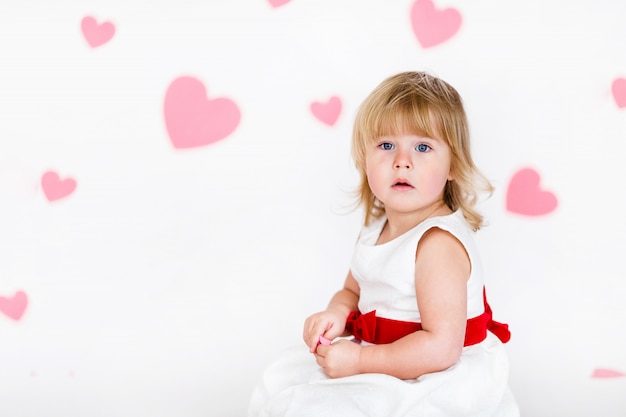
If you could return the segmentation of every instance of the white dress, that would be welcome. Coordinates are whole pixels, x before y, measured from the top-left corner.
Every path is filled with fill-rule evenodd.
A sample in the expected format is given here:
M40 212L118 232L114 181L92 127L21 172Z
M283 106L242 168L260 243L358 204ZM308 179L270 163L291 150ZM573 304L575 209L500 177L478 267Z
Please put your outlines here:
M249 417L460 417L519 417L519 408L508 387L508 360L502 341L488 330L486 339L477 344L464 347L459 362L445 370L423 375L417 379L403 380L384 374L363 374L333 379L325 376L304 344L287 351L281 358L267 368L252 395L249 405ZM464 245L471 261L471 273L467 284L468 298L467 319L481 315L485 310L483 298L483 273L472 231L460 211L448 215L430 218L393 240L384 244L375 245L385 221L384 217L363 228L355 248L350 270L360 286L359 310L364 313L376 310L376 316L403 321L421 322L415 296L414 279L415 251L420 238L429 228L436 227L448 231Z

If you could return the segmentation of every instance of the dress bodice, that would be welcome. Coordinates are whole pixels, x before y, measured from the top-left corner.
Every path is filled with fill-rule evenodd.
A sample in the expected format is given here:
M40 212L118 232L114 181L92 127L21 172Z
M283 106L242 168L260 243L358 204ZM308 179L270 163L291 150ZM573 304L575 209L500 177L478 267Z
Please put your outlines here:
M448 231L460 241L468 254L471 265L471 272L467 282L467 318L476 317L484 312L483 291L484 282L482 265L474 239L474 232L465 219L461 211L457 211L451 214L429 218L403 234L392 240L383 244L376 243L386 221L385 217L379 218L363 228L356 244L351 263L351 273L360 286L359 310L364 313L376 310L376 316L405 321L421 322L420 314L415 292L415 256L418 244L424 233L434 227Z

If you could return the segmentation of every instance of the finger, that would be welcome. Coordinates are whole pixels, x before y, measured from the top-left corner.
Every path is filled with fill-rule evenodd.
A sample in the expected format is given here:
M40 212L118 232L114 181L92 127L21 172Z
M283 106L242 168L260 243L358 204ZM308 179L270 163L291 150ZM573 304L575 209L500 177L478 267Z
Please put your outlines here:
M303 336L305 340L309 340L308 339L315 325L312 319L310 318L305 321L305 323L303 327Z
M328 351L329 347L330 346L326 345L319 344L316 349L316 351L317 355L323 358L325 358Z
M325 358L320 355L317 355L316 353L316 362L323 370L325 367Z
M303 333L303 338L305 343L309 348L310 352L314 352L317 345L319 335L318 334L315 330L313 326L309 326L307 327L306 327Z
M323 369L323 365L322 364L323 358L322 358L318 355L316 355L316 362L319 367Z
M316 328L306 337L308 337L307 342L312 351L316 351L315 350L319 344L330 344L330 340L323 336L324 332L324 331Z
M336 323L332 323L332 324L328 326L326 330L322 334L322 336L332 341L333 340L337 337L341 336L344 331L344 328L342 328L338 325Z
M311 333L307 336L309 337L308 342L309 348L313 351L315 351L317 347L320 343L320 336L321 332L317 329L315 329L311 331Z

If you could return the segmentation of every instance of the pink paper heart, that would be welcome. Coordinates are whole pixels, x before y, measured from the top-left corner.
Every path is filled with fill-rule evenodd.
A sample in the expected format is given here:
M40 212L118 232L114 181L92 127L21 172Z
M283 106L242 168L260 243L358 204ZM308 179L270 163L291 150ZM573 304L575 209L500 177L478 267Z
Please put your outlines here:
M622 372L616 370L603 368L598 368L593 371L591 378L615 378L622 377L626 376L626 374Z
M20 320L26 309L28 302L27 296L25 292L21 291L17 291L12 297L8 297L0 296L0 312L1 312L8 317L14 320Z
M93 16L85 16L81 22L81 30L88 44L93 48L95 48L104 44L111 40L115 33L115 27L112 23L107 21L100 23L99 24Z
M413 4L411 10L411 21L413 30L418 41L422 47L427 48L437 45L446 41L456 34L461 25L462 19L460 12L453 8L437 9L431 0L416 0Z
M626 79L622 78L618 78L613 81L611 90L613 96L616 103L619 108L626 108Z
M338 118L341 112L342 107L342 103L340 98L336 96L332 96L325 102L314 102L310 105L310 109L312 113L317 119L330 126L334 125Z
M268 1L272 7L277 8L282 6L290 2L292 0L268 0Z
M192 77L179 77L172 82L166 92L164 103L164 115L166 127L172 143L176 149L191 148L207 145L223 139L232 133L239 124L241 116L237 104L228 98L207 99L206 89L202 82Z
M528 168L524 168L515 173L508 185L506 199L506 207L508 211L519 214L530 216L538 216L547 214L555 210L558 204L556 196L551 192L540 189L540 176L535 170Z
M57 173L53 171L48 171L42 175L41 180L42 189L47 199L51 202L68 196L73 193L76 188L77 184L74 179L70 178L61 179Z
M320 335L319 337L318 344L324 345L327 346L331 345L332 341L329 339L325 337Z

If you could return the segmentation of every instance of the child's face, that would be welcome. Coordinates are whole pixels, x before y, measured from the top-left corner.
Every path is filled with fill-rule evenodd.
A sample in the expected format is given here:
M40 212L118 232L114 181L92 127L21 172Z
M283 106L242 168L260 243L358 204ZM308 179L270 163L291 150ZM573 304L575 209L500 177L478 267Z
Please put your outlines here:
M414 213L426 214L443 202L443 193L446 181L453 179L450 173L451 161L451 152L449 146L444 141L422 136L401 134L403 135L381 137L368 146L365 157L367 178L372 192L384 205L387 216L396 213L401 214Z

